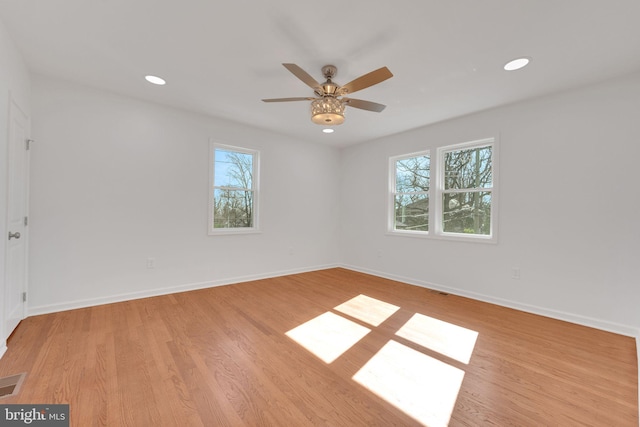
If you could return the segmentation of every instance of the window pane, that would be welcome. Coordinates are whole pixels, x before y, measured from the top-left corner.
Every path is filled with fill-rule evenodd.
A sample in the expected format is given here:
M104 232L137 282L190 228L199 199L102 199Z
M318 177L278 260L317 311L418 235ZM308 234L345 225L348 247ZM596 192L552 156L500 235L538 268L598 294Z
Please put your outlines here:
M453 151L445 153L444 161L445 163L445 189L459 189L482 188L488 188L492 187L492 166L491 162L492 146L487 146L470 149Z
M214 212L213 216L214 220L213 228L232 228L253 227L253 191L221 189L214 189Z
M248 189L252 189L253 155L250 154L216 148L215 152L214 179L214 185L217 187L234 187Z
M428 231L429 205L429 198L427 193L414 193L412 194L396 194L395 199L395 222L394 229L399 230Z
M396 183L396 193L404 192L427 191L429 190L430 169L430 157L426 156L421 156L413 157L396 161L396 175L395 179Z
M472 192L447 193L443 194L443 232L491 235L491 192L485 192L476 191Z

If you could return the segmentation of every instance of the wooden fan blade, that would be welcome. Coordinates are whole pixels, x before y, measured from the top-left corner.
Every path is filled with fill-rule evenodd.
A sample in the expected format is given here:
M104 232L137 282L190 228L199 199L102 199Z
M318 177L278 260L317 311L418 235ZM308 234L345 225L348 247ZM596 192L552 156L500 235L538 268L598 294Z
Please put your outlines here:
M358 99L346 98L341 98L348 106L374 112L379 112L383 111L386 107L385 105L368 101Z
M319 90L321 91L321 85L314 78L301 68L295 64L289 63L283 63L282 65L286 68L299 79L313 89L314 91Z
M284 98L266 99L262 99L263 102L285 102L296 101L313 100L317 98L309 97L292 97L290 98Z
M387 67L382 67L382 68L375 70L356 79L344 85L340 89L340 94L349 94L366 88L379 83L383 81L392 77L393 75Z

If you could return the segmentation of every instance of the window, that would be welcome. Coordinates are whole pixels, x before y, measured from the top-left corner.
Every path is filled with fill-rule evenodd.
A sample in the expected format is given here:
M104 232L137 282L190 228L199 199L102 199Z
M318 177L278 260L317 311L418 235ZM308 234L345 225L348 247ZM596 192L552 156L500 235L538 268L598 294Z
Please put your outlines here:
M429 151L404 156L392 158L390 167L393 171L392 180L392 188L393 230L418 231L429 231L429 198L430 176L430 162Z
M496 192L495 188L497 151L495 139L491 138L467 143L447 146L437 148L437 158L431 159L428 151L390 158L390 187L391 191L389 221L389 231L393 233L427 237L487 241L496 242ZM431 185L432 172L435 182Z
M252 232L257 231L258 169L259 155L258 151L218 144L212 142L210 146L210 167L209 226L209 234Z
M488 141L478 143L462 144L453 148L447 147L439 149L440 172L439 199L442 207L439 211L441 229L442 233L465 234L490 237L492 233L492 214L491 214L493 190L493 143Z

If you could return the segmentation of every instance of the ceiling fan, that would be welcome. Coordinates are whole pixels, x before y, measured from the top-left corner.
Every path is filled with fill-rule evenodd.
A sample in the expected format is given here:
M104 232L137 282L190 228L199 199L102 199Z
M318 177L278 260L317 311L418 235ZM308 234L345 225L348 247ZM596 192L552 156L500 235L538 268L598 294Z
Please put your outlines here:
M314 90L315 97L302 97L261 99L265 102L311 101L311 120L315 123L321 125L338 125L344 123L344 110L347 105L359 109L376 112L381 112L386 106L378 103L346 97L347 95L379 83L393 76L387 67L383 67L359 77L341 87L332 81L337 72L337 68L332 65L325 65L321 70L326 80L322 85L296 64L288 63L282 65L302 81Z

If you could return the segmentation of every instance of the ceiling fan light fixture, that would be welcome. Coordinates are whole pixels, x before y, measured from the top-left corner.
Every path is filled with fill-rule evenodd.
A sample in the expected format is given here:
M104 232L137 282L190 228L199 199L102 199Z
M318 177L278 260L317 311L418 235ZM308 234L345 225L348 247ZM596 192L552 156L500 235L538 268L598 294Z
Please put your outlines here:
M312 101L311 106L311 119L313 123L321 125L329 126L342 124L344 121L344 116L345 104L337 98L326 96Z

